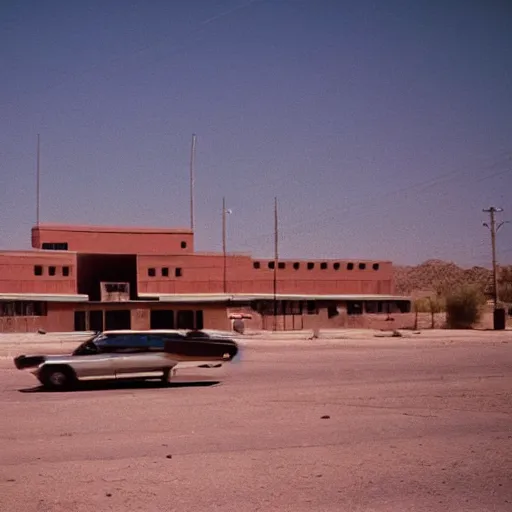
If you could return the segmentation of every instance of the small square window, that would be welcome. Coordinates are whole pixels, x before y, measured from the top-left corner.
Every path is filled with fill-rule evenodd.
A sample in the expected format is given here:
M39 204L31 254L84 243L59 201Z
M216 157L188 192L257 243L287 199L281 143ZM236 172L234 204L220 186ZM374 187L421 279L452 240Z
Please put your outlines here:
M181 248L183 249L187 248L187 242L185 241L181 241Z
M315 264L312 262L308 262L307 265L307 269L310 270L314 269Z
M55 276L56 274L56 267L54 266L50 266L49 269L49 275L51 276Z
M253 264L253 268L256 269L260 269L261 266L259 261L254 261Z
M182 272L182 268L177 267L175 270L175 277L182 277L183 273Z
M66 277L70 275L70 268L67 266L63 266L62 269L62 275Z
M337 271L340 269L340 264L339 262L335 262L333 265L333 269Z
M281 269L285 269L286 267L286 266L285 262L278 262L278 268Z
M268 264L268 268L270 269L274 269L275 267L275 262L273 261L269 261Z
M156 269L154 268L148 268L147 272L149 277L155 277L156 275Z
M37 265L35 266L34 267L34 275L39 276L43 275L43 267L41 265Z
M359 268L361 270L365 270L366 268L366 263L359 263L358 269Z
M353 270L354 268L354 263L350 262L351 263L347 263L347 270Z
M293 265L294 270L298 270L300 267L300 263L298 262L294 262Z
M328 266L327 262L323 262L320 264L320 268L323 270L325 270L329 267Z
M162 277L168 277L169 275L169 269L168 267L164 267L161 269L161 273Z
M374 263L372 266L373 270L377 271L378 269L379 271L379 263Z
M43 242L42 245L42 249L45 250L68 250L68 242L60 243Z

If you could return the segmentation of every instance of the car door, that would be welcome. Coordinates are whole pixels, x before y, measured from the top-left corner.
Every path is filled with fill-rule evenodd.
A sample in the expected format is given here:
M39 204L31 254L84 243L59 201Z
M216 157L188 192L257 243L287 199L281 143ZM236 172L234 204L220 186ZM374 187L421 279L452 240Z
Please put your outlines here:
M109 341L109 346L111 351L112 361L116 378L129 378L157 376L162 372L163 366L162 362L157 353L149 352L149 343L148 336L144 334L130 333L131 334L115 335Z
M78 347L74 352L70 361L70 365L79 379L83 380L106 379L115 377L114 367L109 353L102 350L101 339L99 336L97 339L87 341ZM98 338L99 342L95 342Z

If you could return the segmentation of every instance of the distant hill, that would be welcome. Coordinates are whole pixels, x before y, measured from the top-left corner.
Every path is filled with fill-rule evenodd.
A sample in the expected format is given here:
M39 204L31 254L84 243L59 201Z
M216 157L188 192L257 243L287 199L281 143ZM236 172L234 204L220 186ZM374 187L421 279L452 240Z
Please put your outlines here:
M484 292L488 293L492 288L492 271L486 268L477 266L467 269L462 268L451 262L432 259L416 266L396 266L394 271L395 287L396 293L405 295L418 296L439 291L444 294L453 288L465 284L478 285Z

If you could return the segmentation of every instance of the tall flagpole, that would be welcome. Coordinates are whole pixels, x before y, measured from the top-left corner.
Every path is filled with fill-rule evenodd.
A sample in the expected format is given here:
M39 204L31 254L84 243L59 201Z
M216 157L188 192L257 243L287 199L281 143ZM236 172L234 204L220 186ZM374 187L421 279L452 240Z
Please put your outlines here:
M278 206L277 197L275 197L274 204L274 261L273 284L273 295L274 315L273 330L276 331L277 329L277 314L278 310L277 305L277 280L278 260L279 256L278 247Z
M223 263L223 293L226 294L227 292L227 265L226 242L226 206L225 197L223 197L222 202L222 241Z

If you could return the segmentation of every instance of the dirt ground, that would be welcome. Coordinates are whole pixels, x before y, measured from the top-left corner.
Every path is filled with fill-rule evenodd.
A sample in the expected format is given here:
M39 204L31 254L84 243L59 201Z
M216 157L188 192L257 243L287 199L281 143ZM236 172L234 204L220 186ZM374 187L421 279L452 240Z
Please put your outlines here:
M19 340L0 339L0 441L0 510L29 512L136 511L387 511L512 511L512 341L510 333L479 333L466 336L442 333L405 338L343 337L311 341L289 337L245 340L241 361L218 369L181 370L171 386L164 388L154 383L90 386L74 392L54 393L40 391L32 374L13 369L10 352L31 352L68 347L51 340L27 350Z

